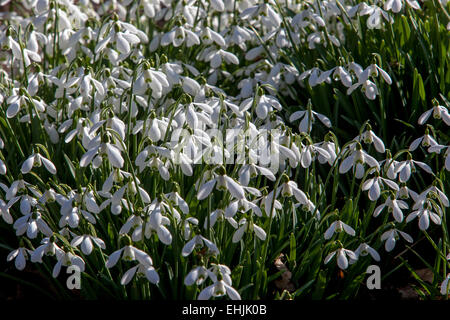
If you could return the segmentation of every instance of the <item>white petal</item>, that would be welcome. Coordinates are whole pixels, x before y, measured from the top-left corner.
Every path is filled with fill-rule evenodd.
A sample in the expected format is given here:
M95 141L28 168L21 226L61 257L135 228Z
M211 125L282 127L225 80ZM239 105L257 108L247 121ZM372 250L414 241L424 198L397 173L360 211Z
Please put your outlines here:
M260 227L256 225L253 225L254 230L256 235L260 240L264 241L266 238L266 232Z
M152 283L154 284L158 284L160 279L158 274L154 268L152 267L148 267L146 270L145 274L147 279Z
M122 253L123 249L119 249L111 254L108 259L106 263L106 267L108 268L112 268L113 266L117 264L118 260L119 260Z
M123 276L120 283L123 285L126 285L131 281L135 274L137 270L138 266L135 266L127 271Z
M22 165L21 170L22 174L26 174L26 173L30 172L33 166L35 158L35 155L31 155Z
M208 197L209 195L212 191L216 183L216 179L212 179L214 180L211 180L202 185L198 192L197 197L198 200L202 200Z
M124 163L124 159L123 159L119 150L117 147L109 143L106 143L106 150L108 157L108 158L111 163L111 165L117 168L122 168Z
M224 177L227 183L227 188L228 186L229 191L233 196L234 197L240 200L245 198L245 193L243 188L236 182L231 178L226 175Z
M337 259L337 263L339 267L340 268L344 270L348 267L348 260L346 256L345 255L344 250L339 250L338 252Z

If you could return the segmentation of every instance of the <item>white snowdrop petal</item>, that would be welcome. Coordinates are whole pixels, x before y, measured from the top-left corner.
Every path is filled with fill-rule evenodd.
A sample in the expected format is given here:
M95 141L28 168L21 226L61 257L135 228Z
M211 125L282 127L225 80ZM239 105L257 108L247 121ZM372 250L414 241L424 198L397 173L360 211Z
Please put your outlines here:
M216 179L212 179L214 180L211 180L202 185L197 194L197 199L200 200L207 198L212 191L216 183Z
M42 162L49 173L50 172L52 174L56 174L57 172L55 165L52 162L46 158L42 156L40 156L40 158Z
M239 200L244 199L245 197L245 193L243 188L235 181L231 178L225 175L224 177L226 181L229 191L233 196Z
M119 149L115 146L109 143L106 143L106 150L108 157L108 158L111 163L111 165L117 168L122 168L124 164L124 160L121 155Z
M136 267L133 267L127 271L125 272L120 281L121 285L126 285L131 281L135 274L137 270L138 266L134 266Z
M33 155L28 158L27 159L22 165L21 170L22 173L25 174L31 171L32 168L35 160L35 155Z

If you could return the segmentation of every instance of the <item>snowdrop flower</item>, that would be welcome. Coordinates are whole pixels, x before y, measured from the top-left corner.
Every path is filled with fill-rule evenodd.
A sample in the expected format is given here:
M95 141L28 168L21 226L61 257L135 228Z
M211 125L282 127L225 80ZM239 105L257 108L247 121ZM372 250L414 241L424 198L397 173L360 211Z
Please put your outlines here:
M237 182L233 179L226 175L223 167L220 167L219 170L220 175L216 174L216 177L203 184L199 189L197 195L197 200L202 200L208 197L212 191L215 185L218 190L226 191L227 189L233 197L239 200L245 198L245 192L243 187Z
M411 236L404 232L394 228L385 232L381 235L381 241L385 241L385 249L388 253L394 249L396 242L399 238L399 235L403 237L403 239L410 243L413 243L413 240Z
M379 93L376 84L369 79L370 76L375 77L380 73L385 82L392 85L392 81L389 75L381 68L377 64L372 64L365 69L363 71L360 67L355 69L356 64L351 66L356 74L358 78L358 82L353 85L347 89L347 95L349 95L357 88L362 85L361 89L369 100L374 100Z
M166 226L170 224L170 220L166 217L161 215L158 210L154 210L150 215L146 222L144 231L143 233L147 239L150 239L152 234L155 233L157 234L158 238L163 244L168 245L172 244L172 235ZM133 233L133 240L139 241L142 240L142 229L140 225Z
M290 197L294 196L297 201L302 204L307 204L308 199L305 193L300 189L299 189L297 184L295 181L291 181L287 175L282 176L282 183L278 188L276 194L279 195L281 191L281 196L284 197Z
M335 68L333 74L333 78L335 81L339 81L340 80L343 85L348 88L352 86L352 78L349 72L342 67L343 66L339 66Z
M247 8L241 12L240 17L241 19L246 20L258 17L262 20L263 25L270 29L279 27L282 21L281 17L279 15L272 7L270 3L262 3Z
M84 272L85 268L85 264L84 260L80 257L69 252L60 251L56 251L56 255L57 259L58 260L53 269L52 276L55 278L57 278L60 272L62 266L68 266L75 265L79 268L81 272Z
M374 178L368 179L362 184L362 190L365 191L369 190L368 194L369 198L371 201L375 201L380 197L381 193L381 185L385 184L389 186L392 190L398 191L399 189L398 185L395 182L385 178L381 177L380 177L378 172L376 172L376 176Z
M180 196L179 191L180 193L179 185L175 183L175 187L176 191L172 191L171 193L165 195L171 202L172 200L173 205L179 207L184 214L188 214L189 212L189 206L187 202Z
M409 153L407 158L407 160L399 162L398 163L395 168L395 174L399 174L399 178L400 182L404 182L408 181L411 175L411 172L415 172L416 170L415 164L416 165L418 166L426 172L430 174L433 174L432 169L425 163L419 161L413 160L411 155Z
M41 57L37 52L30 50L26 48L22 48L18 42L16 41L9 35L7 38L6 42L4 45L4 49L11 49L13 57L13 61L17 60L19 61L23 61L25 67L29 67L33 61L37 62L41 62ZM9 32L9 28L8 30L7 34Z
M324 238L327 240L331 238L335 232L339 233L343 231L348 234L352 236L355 236L355 230L351 227L343 222L339 220L335 220L329 227L324 234Z
M42 163L43 163L48 172L52 174L56 174L57 171L56 168L52 162L38 153L33 153L31 156L26 159L22 165L21 170L23 174L29 173L33 167L40 167Z
M448 295L450 291L450 272L441 284L440 289L440 293L443 295Z
M141 264L146 265L152 265L152 260L150 256L145 252L132 246L128 238L128 244L116 251L111 254L106 262L106 267L111 268L115 266L121 257L124 261L137 261Z
M360 12L360 15L364 16L365 15L369 15L369 18L367 20L367 27L370 29L375 29L373 28L380 29L382 26L382 18L383 18L388 22L392 24L394 21L392 17L385 11L379 7L375 5L370 5L370 6L365 3L361 3L360 6L362 8Z
M0 215L5 222L9 224L11 224L13 223L13 219L11 215L9 209L20 199L16 198L13 198L7 203L1 199L0 200Z
M161 98L163 94L170 90L171 86L165 73L150 67L150 64L144 63L143 69L135 81L133 89L133 93L140 95L143 95L148 89L152 89L151 90L152 97L157 98Z
M81 157L80 162L80 167L86 167L92 162L94 163L95 167L97 167L96 163L101 163L102 155L106 154L108 159L113 167L118 168L122 168L124 164L124 160L122 156L119 148L115 145L108 142L102 143L96 139L91 142L92 147Z
M6 165L3 161L3 160L0 159L0 175L5 175L7 171L7 169Z
M332 73L333 69L324 72L317 67L304 71L302 74L299 75L298 80L302 81L308 77L309 77L308 82L309 86L313 87L324 82L331 83L331 79L330 76ZM310 43L310 47L311 49L311 44L315 42L317 43L321 41L321 37L317 37L318 34L316 33L316 37L310 37L315 34L313 34L308 38Z
M182 256L185 257L191 254L195 247L199 246L203 247L205 245L208 249L211 254L218 255L219 251L216 245L212 242L204 237L200 235L195 235L191 240L186 243L182 250Z
M429 135L429 132L428 127L424 135L424 136L418 138L414 140L411 144L409 148L409 151L413 151L417 149L419 145L422 145L424 147L432 147L438 144L433 137Z
M188 29L183 26L177 26L168 32L163 35L160 42L162 46L166 46L171 44L175 47L178 47L185 42L188 48L200 44L200 40L197 34Z
M384 5L384 10L389 11L389 10L395 13L397 13L401 11L403 4L403 0L387 0ZM420 9L420 5L419 5L418 1L414 0L404 0L408 5L414 9Z
M337 147L335 143L331 141L327 141L327 138L325 138L325 141L319 143L318 146L319 146L328 153L328 157L325 156L327 155L322 155L320 152L318 155L318 159L319 163L323 164L327 162L331 166L333 165L337 157L336 151L337 152L339 152L339 147Z
M44 103L40 100L34 99L35 98L30 99L21 89L18 93L12 95L7 98L6 101L8 103L8 107L6 113L7 118L14 118L18 113L19 115L20 110L30 104L35 106L38 112L45 112L46 108Z
M19 236L23 235L26 232L27 237L30 239L35 239L39 232L49 237L53 234L53 232L48 225L44 220L41 215L41 213L37 210L33 211L35 212L31 212L18 219L14 222L13 226L16 231L16 235Z
M235 219L231 217L227 217L224 210L222 209L217 209L210 213L209 220L210 229L211 228L213 228L216 222L219 220L225 219L227 221L236 229L239 227L238 223ZM208 228L208 219L205 219L204 225L204 229L207 230Z
M184 220L182 227L183 232L183 236L186 241L190 238L192 230L191 229L191 224L196 225L198 225L199 222L198 219L197 219L193 217L189 217Z
M328 264L335 255L337 254L337 264L339 268L343 270L347 269L349 263L348 258L352 260L357 260L358 258L356 254L352 251L347 249L341 248L340 248L336 250L327 255L324 261L325 264Z
M383 171L389 179L394 180L397 178L397 174L395 171L395 167L397 166L398 162L398 161L392 159L392 156L390 150L387 150L386 157L386 159L381 161L379 165L383 165Z
M380 261L380 256L376 250L371 247L366 243L361 243L355 251L355 255L358 257L362 256L366 256L369 254L376 262Z
M437 100L433 99L433 108L430 109L425 112L419 117L418 122L419 125L423 125L429 118L432 114L434 119L442 119L447 126L450 126L450 115L446 107L443 106L438 104Z
M307 143L306 146L301 145L301 150L299 159L300 163L303 168L307 168L311 165L312 161L316 159L317 156L321 156L326 161L330 161L331 157L331 156L328 152L328 151L320 147L319 144L311 144Z
M212 264L212 267L207 270L209 278L213 281L213 285L207 287L201 291L198 297L198 300L207 300L213 297L218 297L222 296L226 294L233 300L242 300L239 294L232 286L232 281L230 275L231 275L231 271L227 266L223 265L218 265Z
M239 211L244 213L247 212L251 209L253 214L255 214L260 217L262 217L262 212L261 210L256 204L245 199L240 199L242 200L236 200L230 203L226 209L225 212L225 217L232 217L237 213L235 212ZM261 196L260 192L258 195Z
M392 193L388 198L387 196L385 203L381 204L382 205L377 206L373 213L373 216L376 217L382 212L384 208L388 208L388 210L393 216L395 220L400 224L403 220L403 214L402 209L407 209L408 207L407 203L402 200L400 200L396 199L394 194Z
M249 222L246 218L242 218L238 223L240 227L234 233L232 238L232 242L235 243L239 242L242 238L245 232L254 232L257 238L258 237L263 242L266 238L266 232L259 226L253 223Z
M55 256L56 252L63 253L65 252L55 243L56 240L54 236L50 237L46 237L41 241L41 245L35 249L31 255L31 262L36 263L34 262L42 263L42 259L44 255L51 256Z
M377 160L371 156L367 154L364 150L362 150L361 146L358 142L355 147L351 149L351 153L342 161L339 167L339 173L343 174L350 170L352 167L356 178L361 179L364 175L365 170L364 168L364 164L368 164L371 167L375 167L379 170L379 164Z
M273 109L274 108L279 111L283 108L282 107L281 105L275 97L268 95L261 95L258 102L256 106L256 110L255 110L258 117L258 118L263 119L263 120L267 118L267 116ZM245 110L240 110L243 111Z
M148 281L152 283L157 285L159 283L160 279L158 273L148 260L145 263L139 262L139 264L131 268L125 272L120 281L121 285L127 285L133 278L136 274L141 275L145 275Z
M186 275L184 282L185 285L188 286L195 284L198 286L202 284L208 277L208 270L203 266L198 266L194 268Z
M245 164L240 168L239 173L239 181L243 186L247 186L249 183L251 178L254 178L260 175L264 176L271 181L275 181L276 179L274 175L269 169L253 164Z
M113 21L108 24L104 26L100 32L109 28L109 34L100 41L98 43L95 48L95 53L97 54L105 50L108 44L112 44L113 48L120 52L124 57L128 55L131 51L131 46L135 45L142 42L148 42L148 39L145 33L139 30L131 24L124 22L119 21L113 17Z
M226 294L233 300L241 300L241 298L238 292L223 280L220 280L214 283L214 284L207 287L201 291L198 297L198 300L207 300L211 298L212 297L218 297L223 296Z
M407 187L406 183L402 182L404 183L401 183L399 191L396 193L396 197L397 197L400 199L408 199L409 197L413 197L418 196L416 192Z
M221 47L226 47L226 42L222 35L220 33L216 32L210 28L209 27L205 27L202 32L201 41L207 45L214 43Z
M445 158L445 162L444 166L447 171L450 171L450 146L440 145L441 144L438 144L431 146L428 148L428 152L433 153L440 153L442 149L446 149L445 153L444 154Z
M383 141L377 136L375 134L371 129L371 125L367 125L367 130L362 133L362 134L355 138L355 140L360 141L362 141L367 144L373 144L376 150L380 153L384 153L385 151L385 147Z
M417 217L419 218L419 229L422 230L427 230L429 226L429 222L430 220L436 224L439 225L441 224L441 218L440 214L435 213L431 211L433 206L431 204L428 200L425 205L410 213L406 218L406 222L410 222L411 221ZM416 206L412 208L416 209Z
M331 126L331 121L325 116L321 114L311 110L308 107L308 110L294 112L289 118L290 122L293 122L303 117L303 118L300 122L299 127L299 131L302 132L308 133L312 130L312 125L314 122L315 117L317 117L326 127L330 128Z
M77 236L72 240L71 245L74 247L78 247L81 243L81 251L86 255L92 254L91 253L93 249L93 243L94 243L99 247L102 249L106 248L104 241L100 238L89 235L79 235L81 236Z
M221 66L222 62L223 61L227 62L226 63L238 65L239 63L239 59L233 53L220 49L216 50L210 50L206 56L204 58L206 62L210 62L210 64L211 68L215 69Z
M9 262L15 259L15 266L17 270L22 270L24 269L26 265L26 261L28 257L28 256L32 254L32 251L26 248L22 247L19 248L10 252L7 257L7 261Z

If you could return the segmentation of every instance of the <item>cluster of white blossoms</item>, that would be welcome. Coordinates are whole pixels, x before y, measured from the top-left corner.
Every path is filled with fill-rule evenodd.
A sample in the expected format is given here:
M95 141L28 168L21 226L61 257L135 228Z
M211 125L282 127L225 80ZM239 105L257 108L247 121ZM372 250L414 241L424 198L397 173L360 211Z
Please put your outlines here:
M6 258L22 271L28 261L41 264L46 256L54 256L53 277L57 277L62 266L77 265L84 273L95 252L108 270L125 261L119 284L126 285L139 276L158 286L163 273L168 272L159 248L164 245L188 263L184 285L200 287L199 299L224 296L240 300L239 288L233 287L232 266L226 266L216 237L224 230L231 230L228 243L240 243L243 251L249 238L266 246L272 222L300 207L303 214L327 228L323 239L329 242L325 265L335 257L339 268L346 269L368 254L377 262L382 258L374 248L376 240L384 242L386 251L393 250L399 238L412 244L413 238L401 229L417 217L420 230L427 230L431 223L441 224L449 201L437 175L450 170L450 145L435 136L430 117L450 126L450 117L447 107L437 102L417 120L421 126L428 122L424 135L393 156L370 124L366 123L357 137L342 146L331 131L320 139L316 133L334 129L328 116L314 111L314 105L298 106L290 114L283 99L295 97L294 85L304 88L326 83L331 87L340 82L351 96L360 89L368 100L378 99L380 85L392 85L391 77L379 63L361 65L354 61L347 61L328 70L291 64L284 58L285 50L304 44L312 51L321 46L339 48L345 40L344 23L351 24L358 18L366 16L369 29L388 27L403 9L421 10L418 1L373 1L356 4L352 1L288 1L284 2L247 0L180 1L162 0L15 0L3 2L11 11L2 13L0 32L1 53L0 98L3 125L0 135L0 215L6 224L12 225L20 243ZM355 220L336 208L327 209L329 198L321 189L319 197L311 197L311 189L303 180L315 167L349 176L374 205L373 218L381 225L376 237L362 237ZM419 147L443 161L443 168L433 167L420 160ZM433 182L423 190L411 190L412 178L423 173ZM27 142L12 127L31 133L35 138ZM335 209L335 221L329 221L329 212ZM13 149L21 157L8 159ZM284 16L279 10L294 12L291 16Z

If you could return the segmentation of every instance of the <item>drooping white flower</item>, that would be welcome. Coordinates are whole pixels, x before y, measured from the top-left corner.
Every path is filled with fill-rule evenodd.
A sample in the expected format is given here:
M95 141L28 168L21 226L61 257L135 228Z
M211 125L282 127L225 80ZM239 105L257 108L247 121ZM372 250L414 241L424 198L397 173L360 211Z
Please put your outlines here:
M428 201L421 207L417 208L417 206L414 206L413 209L417 209L409 214L406 219L406 222L409 222L418 217L419 221L419 226L420 230L427 230L429 226L429 222L430 220L436 224L439 225L441 224L441 212L439 211L438 210L439 214L432 211L432 204Z
M203 266L198 266L194 268L186 275L184 282L185 286L190 286L194 284L198 285L197 286L202 284L208 277L208 270Z
M38 153L33 153L31 156L26 159L22 165L21 170L23 174L29 173L34 166L40 167L42 163L44 166L47 170L49 172L52 174L56 174L57 171L55 165L48 159L44 157Z
M450 292L450 274L449 272L444 280L441 284L440 289L440 293L443 295L448 295Z
M366 243L361 243L355 251L355 253L357 257L370 255L374 260L378 262L381 259L380 256L377 251L370 246Z
M392 190L398 191L399 189L398 185L393 181L386 178L380 177L377 172L376 177L368 179L362 184L362 190L365 191L369 190L368 194L369 198L371 201L375 201L380 197L381 193L381 186L384 184L388 185Z
M198 297L198 300L208 300L212 297L218 297L223 296L226 294L233 300L241 300L241 298L238 292L232 287L223 280L220 280L214 283L214 284L207 287L201 291Z
M120 249L115 251L111 254L106 262L106 267L111 268L115 266L121 257L124 261L133 261L137 260L140 263L144 265L152 265L152 260L150 256L145 252L131 245L126 245Z
M56 255L57 259L58 260L53 269L52 275L55 279L59 274L62 266L69 266L74 265L78 267L81 272L84 272L85 268L85 264L84 260L80 257L69 252L60 251L56 251Z
M304 111L297 111L292 114L289 119L291 123L292 122L293 122L303 117L303 118L300 122L299 127L299 131L302 132L308 133L312 130L312 125L314 122L315 117L317 117L326 127L330 128L331 126L331 121L325 116L317 112L310 110L306 110Z
M13 258L15 262L15 266L17 270L22 270L24 269L26 265L26 261L28 258L32 253L32 251L26 248L22 247L19 248L14 250L9 253L6 260L9 262L13 260Z
M411 175L411 173L416 171L416 169L415 165L419 166L422 169L426 172L430 174L432 174L433 173L431 168L426 163L414 160L412 158L409 154L407 160L398 162L395 168L395 174L399 174L399 178L400 182L404 182L408 181Z
M324 261L325 264L328 264L335 255L337 255L337 264L339 268L343 270L347 269L349 263L348 259L350 258L352 260L357 260L358 258L356 254L352 251L347 249L341 248L340 248L336 250L327 255Z
M368 19L367 20L367 27L370 29L375 29L373 28L380 29L382 26L383 18L389 23L393 23L394 19L385 11L381 8L376 5L369 5L364 2L360 4L360 8L362 8L360 11L360 15L364 16L365 15L369 15Z
M373 216L376 217L382 212L384 208L388 208L388 211L391 212L395 220L400 223L403 221L403 214L402 209L407 209L408 207L407 203L402 200L396 199L394 195L390 195L392 196L387 197L385 203L382 204L376 207L373 213Z
M370 167L374 167L379 169L379 164L377 160L368 154L363 150L358 143L355 148L350 149L350 153L341 163L339 167L339 173L343 174L350 170L352 167L356 178L361 179L364 175L365 170L364 168L364 164L368 164Z
M262 228L254 223L252 223L245 218L243 218L238 223L239 227L234 233L232 238L232 242L235 243L239 242L242 238L245 232L254 232L257 238L258 238L262 241L264 241L265 240L267 235L263 228Z
M385 152L385 147L383 141L377 136L375 134L371 129L369 126L368 130L364 131L361 135L356 138L355 139L355 140L360 141L362 141L367 144L373 144L375 148L378 152L383 153Z
M354 229L345 223L340 220L335 220L329 227L324 234L324 238L327 240L331 238L332 237L334 233L339 233L343 231L351 236L355 236L356 233Z
M405 240L410 243L413 243L413 238L408 234L404 232L394 228L389 230L385 232L381 235L381 241L385 241L385 249L388 253L394 249L396 242L399 238L399 234Z
M148 281L152 283L157 285L158 284L160 279L159 275L155 269L151 264L148 264L148 260L146 263L143 263L139 262L139 264L131 268L124 273L120 281L121 285L127 285L133 278L136 274L141 275L145 275Z
M99 248L104 249L106 248L104 241L100 238L89 235L79 235L81 236L77 236L72 240L71 245L74 247L81 245L81 251L86 255L92 254L91 253L93 249L93 243L99 247Z
M182 250L182 256L186 257L186 256L190 255L196 246L202 246L200 247L206 246L211 253L213 254L217 254L220 252L219 251L216 245L212 242L204 237L200 235L195 235L191 240L186 243Z
M244 189L240 184L230 177L225 174L221 175L216 175L216 177L209 181L204 183L199 189L197 195L197 200L202 200L208 197L212 191L215 185L218 190L226 191L227 189L233 197L239 200L245 198L245 193Z
M409 6L416 10L420 9L420 5L419 5L418 1L414 0L387 0L384 5L384 10L389 11L389 10L393 12L393 13L397 13L400 12L403 6L403 2L406 2L408 5Z

